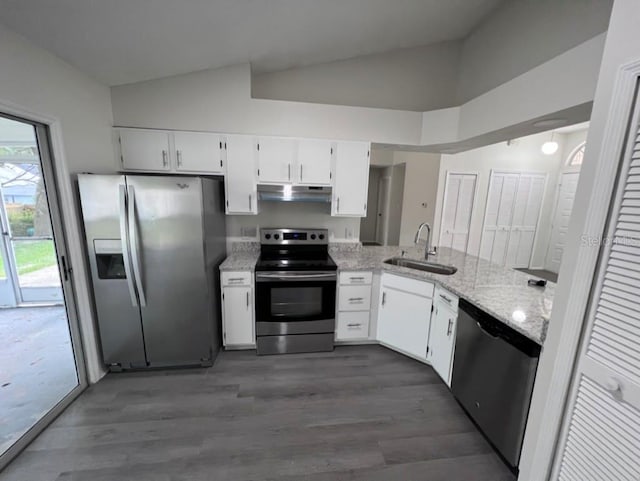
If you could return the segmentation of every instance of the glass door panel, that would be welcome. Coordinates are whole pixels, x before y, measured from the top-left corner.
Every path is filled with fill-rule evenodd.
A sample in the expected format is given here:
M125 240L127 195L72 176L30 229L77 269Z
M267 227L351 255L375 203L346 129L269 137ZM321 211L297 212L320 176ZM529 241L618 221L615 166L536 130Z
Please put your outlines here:
M31 439L84 385L84 377L79 375L74 339L77 335L77 327L68 320L76 318L72 295L65 297L62 292L71 292L67 281L64 291L58 261L66 250L55 190L46 190L54 176L49 154L47 130L43 126L0 117L0 307L0 417L0 468Z
M62 301L62 290L52 233L51 221L44 182L40 164L32 163L5 162L1 168L2 180L1 190L8 227L8 236L10 240L9 250L14 262L17 280L18 298L23 302L53 303Z

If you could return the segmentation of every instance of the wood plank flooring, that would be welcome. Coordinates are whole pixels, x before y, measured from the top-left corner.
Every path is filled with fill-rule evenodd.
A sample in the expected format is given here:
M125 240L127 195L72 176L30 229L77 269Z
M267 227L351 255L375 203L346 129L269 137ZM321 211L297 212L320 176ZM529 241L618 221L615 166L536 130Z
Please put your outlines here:
M257 357L253 351L221 352L213 368L110 375L88 390L0 474L0 481L200 481L222 480L283 481L303 480L314 481L511 481L516 480L460 408L432 368L378 346L337 347L333 353Z

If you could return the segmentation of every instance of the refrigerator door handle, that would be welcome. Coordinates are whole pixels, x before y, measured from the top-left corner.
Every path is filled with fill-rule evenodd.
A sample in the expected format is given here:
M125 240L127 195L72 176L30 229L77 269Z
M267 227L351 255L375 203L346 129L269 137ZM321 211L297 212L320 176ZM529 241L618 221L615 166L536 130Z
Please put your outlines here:
M137 298L133 281L133 274L131 264L127 224L127 203L125 185L119 184L119 214L120 232L122 249L123 261L125 269L126 277L127 282L133 307L137 307L138 305Z
M128 212L128 220L132 261L135 281L141 308L146 306L146 298L144 292L141 273L142 273L141 262L139 248L139 240L135 208L135 194L134 187L130 185L127 186L128 198L127 206Z

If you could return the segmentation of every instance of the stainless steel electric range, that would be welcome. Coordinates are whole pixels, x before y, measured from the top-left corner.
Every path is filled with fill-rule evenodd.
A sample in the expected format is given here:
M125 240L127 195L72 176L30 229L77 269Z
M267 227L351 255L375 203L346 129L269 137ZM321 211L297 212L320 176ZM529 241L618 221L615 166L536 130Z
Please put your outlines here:
M337 266L328 253L328 231L323 229L261 229L261 254L256 266L256 322L257 354L262 355L267 354L333 351L334 343Z

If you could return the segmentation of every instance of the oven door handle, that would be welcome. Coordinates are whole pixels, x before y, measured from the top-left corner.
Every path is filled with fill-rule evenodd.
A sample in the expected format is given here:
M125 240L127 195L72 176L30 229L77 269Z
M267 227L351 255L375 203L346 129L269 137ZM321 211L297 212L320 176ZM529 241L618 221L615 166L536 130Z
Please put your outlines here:
M297 274L283 273L260 273L256 274L256 281L259 282L299 281L329 280L336 280L337 276L336 273L301 273Z

